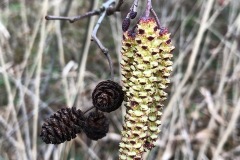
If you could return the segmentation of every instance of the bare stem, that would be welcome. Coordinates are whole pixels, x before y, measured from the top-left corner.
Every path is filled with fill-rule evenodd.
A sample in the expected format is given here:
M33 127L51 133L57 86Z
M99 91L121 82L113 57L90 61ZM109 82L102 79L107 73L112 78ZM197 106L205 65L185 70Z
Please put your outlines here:
M108 16L114 14L115 12L119 12L121 7L124 2L124 0L119 0L116 6L114 8L111 4L107 9L107 14ZM111 2L114 3L115 3L115 1Z
M149 17L151 8L152 8L152 5L151 0L147 0L147 5L145 13L145 17Z
M156 13L153 9L152 7L150 10L153 15L155 20L157 24L159 29L161 28L160 22L158 17Z
M85 114L94 108L96 107L94 106L91 107L87 109L87 110L82 113Z
M88 17L101 14L105 9L103 7L97 10L90 11L84 14L85 15L80 15L71 17L59 16L48 15L44 18L47 20L67 20L71 23L75 23L74 22L82 19Z
M114 75L113 70L113 66L111 58L106 47L104 47L100 40L97 37L97 33L101 23L106 15L110 15L117 11L119 11L122 4L123 4L124 0L119 0L117 5L115 6L117 7L111 7L113 3L114 5L115 0L109 0L104 3L103 3L102 7L96 10L90 11L84 14L85 15L74 16L72 17L56 16L49 15L44 18L47 20L67 20L72 23L74 22L82 19L88 17L95 15L101 15L97 22L96 26L94 28L92 35L92 40L96 42L98 46L106 57L108 61L110 70L111 80L113 80Z
M116 6L116 11L120 11L120 9L122 5L124 2L124 0L119 0L117 5Z
M138 6L138 1L140 0L134 0L134 2L131 8L135 13Z
M140 0L134 0L134 2L131 7L130 10L130 12L128 13L126 18L130 18L130 16L132 20L133 18L129 15L132 13L137 13L138 1ZM135 19L136 14L134 17Z
M106 57L108 61L110 69L111 80L113 80L114 75L113 71L112 62L111 58L108 52L108 49L105 47L103 45L99 39L97 37L97 33L101 23L102 23L103 20L106 15L106 12L104 12L100 17L97 22L96 26L95 26L93 31L92 34L92 40L95 41L98 46L101 50L102 52Z

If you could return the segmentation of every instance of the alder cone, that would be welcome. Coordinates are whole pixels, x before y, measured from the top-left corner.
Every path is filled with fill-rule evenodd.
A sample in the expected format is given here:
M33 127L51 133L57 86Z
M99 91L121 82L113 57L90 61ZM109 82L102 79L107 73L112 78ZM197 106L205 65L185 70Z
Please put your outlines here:
M125 18L122 23L122 28L123 32L127 31L130 25L130 18Z
M101 112L95 111L91 112L90 112L87 119L86 120L86 124L84 128L84 131L88 138L92 139L93 140L97 140L102 138L105 137L108 132L109 128L109 121L105 115Z
M58 144L62 143L66 141L70 141L72 139L76 137L76 134L80 133L83 128L85 125L85 118L82 111L80 109L76 110L76 109L77 108L74 107L70 108L63 108L59 110L52 115L46 121L42 126L42 130L41 131L40 136L45 143L48 144Z
M137 13L138 12L132 11L130 13L130 18L133 19L136 17Z
M124 93L121 86L117 83L113 81L109 80L105 81L103 81L98 84L94 90L92 94L93 105L98 109L103 112L111 112L119 108L121 105L123 101L124 97Z

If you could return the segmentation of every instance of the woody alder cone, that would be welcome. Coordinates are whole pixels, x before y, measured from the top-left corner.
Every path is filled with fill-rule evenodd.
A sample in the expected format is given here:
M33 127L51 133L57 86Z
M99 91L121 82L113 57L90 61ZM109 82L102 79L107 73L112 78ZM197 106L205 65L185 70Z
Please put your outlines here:
M105 115L101 112L95 111L91 112L90 112L86 121L86 124L84 128L84 131L88 138L92 139L93 140L97 140L102 138L105 137L108 132L109 128L109 121Z
M109 80L105 81L103 81L98 84L94 90L92 94L93 105L98 109L103 112L111 112L119 108L121 105L123 101L124 97L124 93L121 86L117 83L113 81Z
M78 109L77 111L75 107L71 107L73 108L63 108L57 111L57 112L50 116L50 118L46 120L47 121L43 124L40 136L45 143L47 144L51 143L52 144L59 144L64 142L65 141L69 141L77 136L75 135L79 133L80 133L85 123L85 118L82 111Z

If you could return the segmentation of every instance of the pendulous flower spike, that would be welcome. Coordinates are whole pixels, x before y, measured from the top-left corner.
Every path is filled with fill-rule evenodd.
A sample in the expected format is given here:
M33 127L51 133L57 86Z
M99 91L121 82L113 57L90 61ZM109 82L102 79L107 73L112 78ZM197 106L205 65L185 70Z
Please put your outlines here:
M154 143L156 140L160 131L159 128L162 111L163 101L166 99L167 95L163 90L168 87L170 74L172 71L172 51L174 47L171 43L170 35L166 29L159 29L154 18L146 17L142 17L139 22L134 32L132 31L128 31L124 32L122 43L122 48L121 52L122 56L122 60L121 64L123 89L125 93L126 109L125 121L122 133L122 141L120 144L120 159L141 159L143 152L154 147Z

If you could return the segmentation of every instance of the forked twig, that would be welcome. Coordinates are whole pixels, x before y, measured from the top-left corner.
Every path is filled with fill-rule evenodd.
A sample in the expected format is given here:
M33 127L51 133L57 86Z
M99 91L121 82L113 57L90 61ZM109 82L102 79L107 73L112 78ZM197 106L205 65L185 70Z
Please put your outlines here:
M100 17L97 22L96 26L95 26L93 31L92 34L92 40L95 41L98 46L101 50L102 52L106 57L108 61L110 69L111 79L112 81L113 79L113 75L114 75L113 71L112 62L111 58L108 52L109 52L107 48L103 46L103 45L99 39L98 39L96 34L97 34L99 28L101 23L102 23L103 20L106 15L106 12L104 12Z
M115 7L109 6L107 9L107 14L108 16L114 14L115 12L119 12L121 7L124 2L124 0L119 0L116 6Z
M66 20L72 23L73 23L84 18L96 15L101 15L98 20L96 25L93 30L92 35L92 40L95 41L98 46L106 57L108 61L110 70L110 76L112 81L114 76L113 70L113 66L111 58L108 52L109 52L108 50L101 42L97 37L97 33L101 23L106 15L111 15L116 12L121 10L120 9L121 5L123 4L124 0L119 0L117 5L114 7L111 6L115 3L115 0L109 0L102 4L102 5L99 9L91 11L88 12L83 15L73 16L74 17L56 16L48 15L44 18L47 20Z

